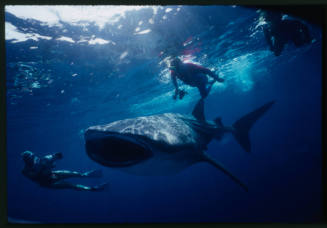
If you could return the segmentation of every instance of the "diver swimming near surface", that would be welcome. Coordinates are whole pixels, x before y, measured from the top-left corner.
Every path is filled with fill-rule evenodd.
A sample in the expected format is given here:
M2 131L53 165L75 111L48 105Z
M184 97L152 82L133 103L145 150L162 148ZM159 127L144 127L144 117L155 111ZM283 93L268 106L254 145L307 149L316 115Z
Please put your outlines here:
M172 99L176 99L178 94L181 100L187 92L178 88L177 78L184 82L186 84L193 87L197 87L200 93L202 99L206 98L210 92L211 88L215 81L224 82L224 80L210 70L202 66L191 63L183 63L180 59L176 57L171 61L170 66L171 77L175 88L175 93ZM213 78L209 83L207 75Z
M79 184L75 184L65 181L65 179L75 177L101 177L102 175L101 170L94 170L82 173L81 172L65 170L52 170L55 166L55 161L63 158L62 153L56 153L42 157L40 158L30 151L24 151L21 155L25 163L24 169L22 170L22 174L29 179L39 184L40 186L45 187L57 189L71 189L87 191L100 191L104 189L107 183L103 183L99 185L90 187Z
M312 41L308 28L305 24L300 21L291 19L283 19L282 14L283 13L260 10L260 17L265 23L263 26L263 30L265 38L268 44L270 49L276 56L280 55L285 45L289 42L293 42L296 47L299 47L309 43Z

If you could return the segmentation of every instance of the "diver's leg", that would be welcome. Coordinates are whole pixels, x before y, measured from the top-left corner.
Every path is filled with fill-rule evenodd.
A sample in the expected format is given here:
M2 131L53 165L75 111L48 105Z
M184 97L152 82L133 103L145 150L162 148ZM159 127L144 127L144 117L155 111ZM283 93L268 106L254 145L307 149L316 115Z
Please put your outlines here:
M64 179L74 177L101 177L102 175L102 171L100 170L93 170L86 172L83 173L75 171L63 170L57 170L52 172L56 177L58 179Z
M197 87L200 93L202 99L206 98L211 88L210 86L209 91L207 86L208 84L208 79L206 75L202 74L198 74L197 76L196 74L197 80Z
M206 85L207 95L210 93L212 87L215 82L216 81L211 81L213 82L208 83L207 87Z
M64 181L59 181L50 185L49 187L57 189L71 189L83 191L99 191L104 190L104 189L107 184L108 183L105 183L95 186L92 187L79 184L74 184Z
M207 97L210 92L210 91L212 87L215 82L215 80L214 80L210 82L208 82L205 84L203 83L198 86L199 91L202 98L203 99Z
M54 174L56 178L60 180L60 179L64 179L74 177L83 177L83 173L75 171L63 170L56 170L51 172L53 173L51 174Z
M203 99L207 97L208 93L207 89L205 85L200 85L197 87L200 93L201 97L201 99Z

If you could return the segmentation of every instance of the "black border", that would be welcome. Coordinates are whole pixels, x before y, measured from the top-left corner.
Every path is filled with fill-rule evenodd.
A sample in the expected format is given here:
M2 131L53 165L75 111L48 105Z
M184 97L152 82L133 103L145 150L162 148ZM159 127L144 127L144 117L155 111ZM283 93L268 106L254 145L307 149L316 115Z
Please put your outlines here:
M327 115L326 94L326 85L327 45L327 32L326 28L327 24L327 0L235 0L179 0L181 1L173 0L51 0L5 0L0 2L1 6L0 14L1 26L1 36L3 39L1 43L0 72L1 72L0 81L0 146L0 226L11 227L21 226L20 224L8 224L7 219L7 169L6 146L6 94L5 77L6 73L5 60L5 45L4 38L5 34L4 25L4 6L7 5L105 5L109 4L116 5L230 5L255 6L259 5L264 6L272 5L277 6L293 6L297 5L318 6L322 8L324 17L322 23L323 34L322 55L322 108L322 222L317 224L265 223L210 223L201 224L197 223L182 223L176 224L172 223L162 224L151 224L147 223L143 224L46 224L30 225L24 224L23 226L36 226L40 227L51 226L57 226L64 227L68 226L89 227L97 226L108 227L153 227L175 227L179 226L190 227L200 227L205 226L218 227L237 227L241 226L256 227L281 227L285 226L298 227L306 226L315 227L326 226L327 222L327 165L326 167L327 156L325 151L327 142L326 134L327 124L326 119Z
M326 150L327 148L327 141L326 134L327 124L326 120L327 114L326 91L327 87L327 78L326 80L327 72L327 63L326 65L327 57L327 45L326 41L327 35L327 7L325 4L324 9L323 30L323 34L322 57L322 92L322 165L322 218L324 223L327 223L327 162L326 164L327 158Z

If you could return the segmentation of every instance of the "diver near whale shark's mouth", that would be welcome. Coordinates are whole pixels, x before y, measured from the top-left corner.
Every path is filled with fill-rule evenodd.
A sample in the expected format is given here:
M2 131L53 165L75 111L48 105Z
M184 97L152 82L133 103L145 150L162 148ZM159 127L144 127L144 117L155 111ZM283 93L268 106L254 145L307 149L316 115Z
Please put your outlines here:
M52 170L55 165L55 161L62 158L62 153L57 153L45 156L40 158L30 151L24 151L21 155L25 163L25 167L22 171L23 175L29 179L37 183L41 186L56 189L70 189L86 191L102 191L108 183L105 183L95 186L90 187L79 184L75 184L65 181L65 179L75 177L101 177L102 173L101 170L94 170L82 173L81 172L64 170Z
M221 121L221 118L217 118L213 121L209 121L205 120L204 111L204 100L200 99L197 103L192 113L192 116L188 116L174 113L166 113L157 115L141 117L116 121L108 124L89 127L85 132L85 146L88 156L99 164L137 175L153 176L154 175L168 175L175 174L192 165L199 162L206 162L214 166L226 174L235 182L246 190L248 189L243 183L226 169L214 158L205 152L208 144L212 139L220 140L225 133L232 133L237 141L245 151L250 152L251 148L249 136L249 131L253 125L274 103L274 101L269 102L244 116L238 120L231 126L224 126Z

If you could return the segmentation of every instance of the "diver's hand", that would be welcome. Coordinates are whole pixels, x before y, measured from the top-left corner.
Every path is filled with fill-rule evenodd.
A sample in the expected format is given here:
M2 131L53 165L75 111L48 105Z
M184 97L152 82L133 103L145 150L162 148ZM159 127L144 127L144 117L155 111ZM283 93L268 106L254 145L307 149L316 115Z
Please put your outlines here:
M54 154L54 157L57 159L62 159L63 158L63 154L59 152L58 152Z
M183 99L183 97L188 93L184 90L179 90L179 99Z
M222 82L220 83L224 82L224 79L222 78L218 78L216 79L218 82Z

